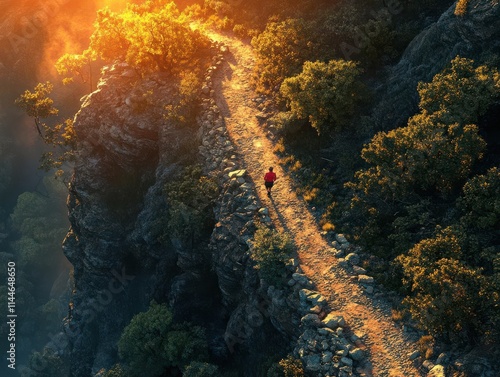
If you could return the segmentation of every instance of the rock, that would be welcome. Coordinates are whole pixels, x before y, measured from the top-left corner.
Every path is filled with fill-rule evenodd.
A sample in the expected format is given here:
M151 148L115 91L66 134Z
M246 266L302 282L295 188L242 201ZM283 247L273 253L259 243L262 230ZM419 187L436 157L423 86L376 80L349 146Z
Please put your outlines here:
M337 250L334 254L336 258L343 258L345 255L345 251L343 250Z
M347 262L344 258L339 258L338 261L338 265L344 268L348 268L349 266L348 260ZM336 267L331 268L333 269Z
M360 259L358 255L359 254L353 253L349 253L344 259L352 265L356 265L360 263Z
M349 352L349 356L354 360L356 361L360 361L364 359L365 357L364 351L358 348L355 348Z
M363 268L358 266L353 266L353 272L358 275L365 275L367 271Z
M373 294L374 290L373 286L367 286L364 288L366 293L370 295Z
M307 297L311 296L310 295L316 294L319 292L312 291L304 288L299 291L299 297L301 301L306 301ZM294 280L299 281L293 277L301 274L293 274L292 277Z
M353 360L347 357L342 357L340 361L341 363L342 364L347 366L352 367L353 363Z
M429 371L433 369L435 365L429 360L425 360L422 365L425 369Z
M309 309L310 313L317 314L321 313L322 310L320 306L317 305Z
M314 294L313 294L307 297L307 300L310 301L313 306L318 306L316 305L322 306L326 306L327 302L327 301L324 296L318 293Z
M229 173L229 178L236 178L245 176L246 172L246 170L244 169L239 169L241 170L236 170Z
M329 328L324 327L326 328L318 328L317 333L318 331L318 334L331 337L332 336L337 334L331 329Z
M321 359L320 355L313 354L308 356L304 357L305 370L309 372L315 372L320 371L321 367Z
M344 357L348 355L348 351L346 349L343 349L336 351L336 355L342 357Z
M348 241L344 235L342 234L338 234L335 236L338 243L342 244L348 243Z
M408 354L408 356L410 360L414 360L420 356L420 352L417 350L413 351L412 353Z
M445 353L441 353L438 357L436 361L436 364L442 365L446 365L448 361L448 355Z
M358 282L361 284L367 284L365 285L373 284L374 282L374 278L366 275L359 275L358 278Z
M301 318L301 323L306 326L310 326L319 327L321 324L321 322L317 314L316 314L311 313L307 314Z
M260 208L259 211L258 211L260 215L269 215L269 211L268 208Z
M328 314L326 318L322 320L322 322L323 326L332 329L336 329L336 328L345 326L345 321L343 317L339 315L336 315L332 313Z
M434 365L436 366L432 367L427 375L427 377L446 377L445 370L444 366L440 365Z
M331 362L333 357L333 353L328 351L322 354L321 362L324 364L329 363Z

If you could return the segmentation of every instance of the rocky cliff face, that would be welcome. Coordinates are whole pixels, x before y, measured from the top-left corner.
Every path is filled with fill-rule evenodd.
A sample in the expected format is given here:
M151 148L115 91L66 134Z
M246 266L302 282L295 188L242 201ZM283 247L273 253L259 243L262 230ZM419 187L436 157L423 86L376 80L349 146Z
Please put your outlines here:
M474 59L479 62L487 61L500 53L500 5L498 0L470 0L467 9L467 13L463 16L455 16L455 3L440 17L438 21L432 24L422 32L409 44L400 61L387 72L387 80L381 90L383 101L375 110L375 120L386 128L392 128L405 124L408 117L417 112L418 99L417 86L419 81L428 82L454 58L458 55Z
M158 250L158 241L145 239L148 234L142 230L137 218L149 216L143 213L148 205L154 208L149 211L160 211L166 205L161 195L161 185L175 170L175 164L181 160L180 150L188 140L187 135L173 125L161 121L161 108L172 96L173 85L159 75L142 81L124 65L116 64L105 72L96 91L86 98L77 116L75 125L80 141L77 162L72 180L68 202L71 225L71 230L64 243L64 252L74 267L75 289L69 321L66 326L72 356L72 371L75 376L88 376L99 367L109 367L116 352L116 343L121 331L133 314L147 306L149 300L155 297L157 284L155 280L176 269L174 250ZM153 90L157 96L166 99L152 106L143 95ZM164 169L159 169L158 163L161 151L166 164ZM160 142L165 140L165 134L171 135L166 143L160 147ZM152 200L155 195L157 200L154 206ZM145 237L140 241L139 234Z
M79 138L78 160L71 183L68 202L71 229L64 243L65 254L74 266L75 287L68 319L64 327L68 345L65 351L71 358L72 376L87 377L116 363L116 344L123 329L137 312L146 310L151 299L170 304L175 315L183 320L187 319L207 327L212 355L219 360L227 359L231 353L243 349L250 359L261 352L257 344L265 344L269 335L291 335L296 332L300 317L292 321L293 298L287 301L282 292L271 291L260 281L249 257L248 240L254 232L254 219L260 207L227 134L224 123L212 97L212 78L223 58L219 46L214 46L214 64L209 70L204 84L201 114L197 123L188 129L180 128L163 117L163 108L174 96L175 84L159 74L141 79L125 64L116 64L106 69L96 91L85 98L74 122ZM219 182L220 192L214 212L215 225L212 236L206 242L210 252L202 254L173 238L166 242L160 238L165 230L165 216L169 208L163 187L174 178L186 161L201 161L206 173Z

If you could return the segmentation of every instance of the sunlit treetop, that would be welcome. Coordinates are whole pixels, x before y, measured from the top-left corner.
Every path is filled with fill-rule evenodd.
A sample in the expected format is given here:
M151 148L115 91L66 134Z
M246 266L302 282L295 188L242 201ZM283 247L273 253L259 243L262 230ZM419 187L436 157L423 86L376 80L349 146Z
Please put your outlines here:
M80 55L65 55L57 62L58 70L61 74L77 74L91 60L95 60L99 58L108 63L118 60L124 61L144 74L158 71L174 74L191 67L195 66L204 55L209 45L209 40L198 31L191 30L187 19L180 12L174 2L165 0L149 0L142 4L129 4L123 12L115 12L106 7L98 11L94 27L94 31L90 38L89 48Z

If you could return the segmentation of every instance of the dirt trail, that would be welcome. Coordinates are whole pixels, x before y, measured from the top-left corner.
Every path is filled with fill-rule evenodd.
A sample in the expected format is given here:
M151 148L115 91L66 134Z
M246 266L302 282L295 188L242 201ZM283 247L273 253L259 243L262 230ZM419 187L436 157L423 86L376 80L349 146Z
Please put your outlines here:
M251 46L242 42L236 38L207 30L207 35L212 39L222 42L230 48L221 77L214 85L217 103L224 117L230 137L243 160L249 176L253 180L260 201L269 208L270 215L276 227L286 230L293 236L298 248L298 256L302 270L316 286L316 290L325 296L333 312L343 315L350 330L362 340L362 344L357 345L368 350L370 367L361 372L364 376L383 377L415 377L422 376L409 360L407 354L414 349L401 330L390 318L390 305L380 300L368 297L357 283L338 265L335 257L325 251L331 247L321 236L316 222L302 199L295 194L292 183L284 173L278 162L279 158L273 153L273 143L260 126L256 117L260 112L252 100L255 96L250 84L251 73L255 60ZM263 185L263 176L269 166L274 166L278 179L273 189L273 195L269 199Z

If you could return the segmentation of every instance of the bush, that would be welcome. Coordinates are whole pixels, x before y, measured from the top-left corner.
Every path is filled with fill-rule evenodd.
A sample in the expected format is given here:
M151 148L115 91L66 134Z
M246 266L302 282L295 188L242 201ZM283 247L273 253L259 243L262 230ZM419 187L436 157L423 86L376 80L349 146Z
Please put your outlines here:
M215 377L220 376L219 371L217 366L208 363L196 362L191 362L186 368L184 372L183 377Z
M292 113L296 118L308 120L319 134L331 135L334 130L339 129L348 123L354 112L356 105L362 96L363 86L358 79L361 73L357 63L340 60L332 60L327 63L308 61L304 63L301 74L285 79L279 91L288 102Z
M29 368L21 370L20 377L64 377L69 375L69 364L64 360L51 349L49 348L44 348L43 352L34 352L30 357L29 364Z
M290 236L286 234L262 226L257 229L254 235L253 242L253 248L251 258L257 263L256 267L259 271L260 276L268 283L272 285L281 286L286 274L286 263L294 250L294 246Z
M259 35L252 39L252 44L257 54L258 58L255 67L255 74L257 78L257 88L262 91L266 91L273 90L281 85L284 79L299 73L304 62L308 60L314 60L315 56L315 46L313 42L314 36L312 25L301 19L288 19L281 22L274 22L268 23L265 30Z
M189 361L196 360L202 361L208 357L207 348L204 331L199 327L186 324L172 325L172 315L165 304L159 304L152 302L149 311L137 314L125 328L118 343L119 355L128 366L128 371L132 377L145 375L153 377L163 375L166 369L172 367L184 367Z
M304 371L303 366L301 361L289 355L286 359L283 359L276 364L275 364L268 370L267 377L304 377Z
M491 297L489 283L480 270L466 265L462 260L462 250L458 237L448 228L438 233L434 238L423 240L410 250L407 255L402 255L396 259L401 263L405 277L404 282L410 287L412 294L404 299L404 303L408 305L413 318L419 323L421 327L434 336L444 336L449 339L459 340L462 335L467 337L461 340L472 341L479 333L483 333L486 329L483 319L490 308L494 306L495 296Z
M164 191L170 206L167 225L167 234L170 239L176 239L180 241L185 245L195 246L203 237L211 232L213 221L212 205L214 200L218 194L218 187L214 179L202 175L201 167L197 166L192 166L183 170L179 179L165 185Z

